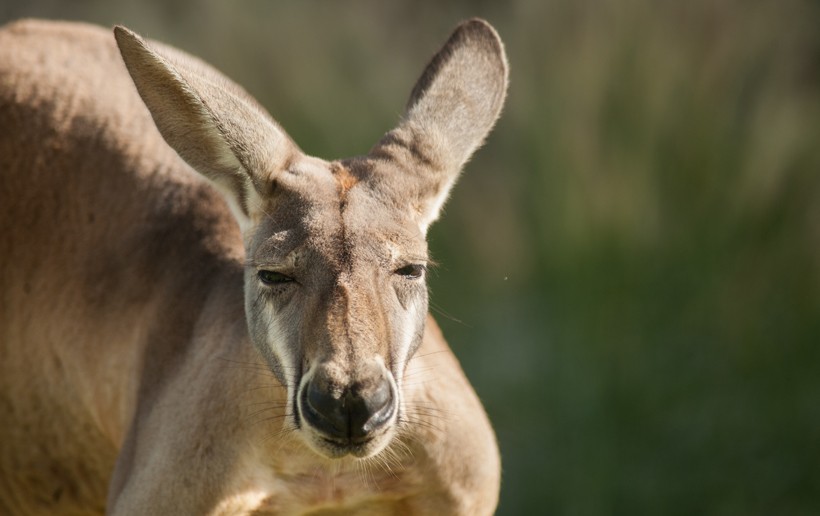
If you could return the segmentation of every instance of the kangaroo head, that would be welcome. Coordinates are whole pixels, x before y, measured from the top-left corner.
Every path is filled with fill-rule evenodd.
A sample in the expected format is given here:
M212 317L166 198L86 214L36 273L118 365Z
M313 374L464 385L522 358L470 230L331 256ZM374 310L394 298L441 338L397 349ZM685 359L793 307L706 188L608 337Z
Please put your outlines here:
M421 342L428 305L426 278L427 255L426 231L437 216L462 166L481 144L498 117L506 94L508 69L502 43L491 26L477 19L459 25L416 83L403 118L366 156L330 161L304 155L272 118L243 90L204 63L171 48L147 42L121 26L114 31L124 61L162 136L190 166L209 179L224 195L243 232L246 256L245 309L251 339L287 391L292 414L288 422L316 452L327 457L375 455L388 445L401 419L403 372Z

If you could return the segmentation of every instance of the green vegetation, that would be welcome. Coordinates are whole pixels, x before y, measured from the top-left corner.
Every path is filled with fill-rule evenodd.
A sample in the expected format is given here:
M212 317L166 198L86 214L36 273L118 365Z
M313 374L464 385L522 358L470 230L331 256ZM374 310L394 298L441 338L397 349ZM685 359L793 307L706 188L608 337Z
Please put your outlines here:
M506 41L512 67L512 87L504 119L468 168L430 240L440 266L430 282L438 318L493 419L503 451L505 477L499 514L712 514L719 515L820 514L820 3L809 1L520 0L508 2L371 2L155 1L136 4L89 1L64 4L39 0L0 8L0 19L30 15L122 23L203 56L243 84L267 106L309 154L332 157L363 153L397 118L416 75L456 21L476 14L490 19Z

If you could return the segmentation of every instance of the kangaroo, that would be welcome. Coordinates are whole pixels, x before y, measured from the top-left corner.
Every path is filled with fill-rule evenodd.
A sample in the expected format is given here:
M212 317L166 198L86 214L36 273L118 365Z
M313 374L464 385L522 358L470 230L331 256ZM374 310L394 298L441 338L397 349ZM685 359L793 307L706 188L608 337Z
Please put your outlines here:
M306 155L248 93L202 61L118 26L112 32L84 24L23 20L0 28L0 486L0 513L13 515L420 514L492 514L498 502L501 463L494 433L480 402L428 311L426 234L466 161L484 140L499 116L507 91L508 65L501 40L489 23L474 18L459 25L420 76L401 120L364 156L328 161Z

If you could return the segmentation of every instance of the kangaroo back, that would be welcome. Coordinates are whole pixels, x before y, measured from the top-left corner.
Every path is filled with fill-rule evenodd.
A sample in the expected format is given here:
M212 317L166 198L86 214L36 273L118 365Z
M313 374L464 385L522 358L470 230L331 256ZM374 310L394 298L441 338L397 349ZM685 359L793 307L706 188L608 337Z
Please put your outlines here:
M134 410L139 374L126 374L144 367L140 353L144 342L162 334L165 345L184 345L185 321L198 302L197 282L185 283L203 271L216 270L222 261L241 260L241 239L224 201L165 144L136 92L109 31L91 26L23 20L0 29L0 310L0 498L0 514L26 514L34 509L26 501L32 493L48 499L51 514L88 506L103 511L108 482Z

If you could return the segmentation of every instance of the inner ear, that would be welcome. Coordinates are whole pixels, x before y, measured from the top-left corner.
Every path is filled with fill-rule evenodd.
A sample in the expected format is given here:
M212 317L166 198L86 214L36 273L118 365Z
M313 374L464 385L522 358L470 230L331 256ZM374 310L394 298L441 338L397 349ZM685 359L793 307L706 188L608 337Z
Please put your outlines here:
M251 225L255 209L261 207L270 185L271 177L283 171L289 162L301 153L286 134L255 100L239 86L205 63L178 50L153 42L147 42L124 27L116 27L114 32L124 62L141 97L165 141L193 168L211 181L222 192L244 231Z
M403 204L417 221L423 233L438 216L445 201L463 166L488 135L500 114L506 94L508 82L508 65L503 45L496 31L485 20L471 19L459 25L441 49L429 63L412 90L406 111L398 127L388 133L371 151L370 158L391 163L386 169L399 171L376 179L383 189L390 190L397 203Z
M506 95L508 80L508 65L503 45L496 31L485 20L471 19L459 25L441 49L429 63L412 90L403 123L416 126L419 130L443 139L447 146L446 153L455 167L461 167L481 144L499 117Z

